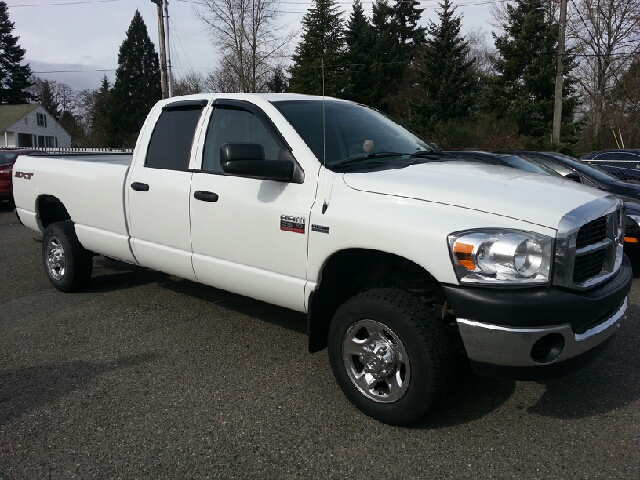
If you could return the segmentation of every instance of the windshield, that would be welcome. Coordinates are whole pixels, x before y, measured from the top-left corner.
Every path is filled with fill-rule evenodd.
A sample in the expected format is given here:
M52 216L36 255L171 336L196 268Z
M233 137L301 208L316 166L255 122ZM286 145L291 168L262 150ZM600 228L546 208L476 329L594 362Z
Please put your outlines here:
M435 151L428 144L404 128L372 109L354 103L332 100L321 101L317 100L295 100L272 102L304 140L319 160L326 158L326 166L330 168L351 159L361 158L373 162L380 162L382 157L387 161L391 161L405 155L411 155L417 152L430 152ZM324 102L325 133L323 142L323 104Z
M505 155L500 157L504 162L513 167L519 169L532 172L556 176L563 176L554 170L544 165L536 163L518 156Z
M17 156L17 154L13 153L0 153L0 165L5 164L11 163Z
M609 182L617 181L618 179L606 173L602 170L593 165L588 165L570 156L554 152L553 156L560 159L568 165L581 173L598 181Z

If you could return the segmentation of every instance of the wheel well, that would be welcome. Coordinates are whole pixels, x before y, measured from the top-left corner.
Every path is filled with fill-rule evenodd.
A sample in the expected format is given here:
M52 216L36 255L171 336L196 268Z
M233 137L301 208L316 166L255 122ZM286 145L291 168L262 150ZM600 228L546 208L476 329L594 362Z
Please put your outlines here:
M38 198L37 205L37 210L39 219L42 226L44 228L53 223L72 219L71 218L63 203L56 197L48 195L43 195Z
M374 288L388 287L401 289L417 296L425 303L444 303L444 295L436 279L422 267L404 257L375 250L349 249L337 252L329 258L322 270L319 286L310 296L308 310L309 352L315 352L324 349L327 343L328 326L338 307L351 297L361 292Z

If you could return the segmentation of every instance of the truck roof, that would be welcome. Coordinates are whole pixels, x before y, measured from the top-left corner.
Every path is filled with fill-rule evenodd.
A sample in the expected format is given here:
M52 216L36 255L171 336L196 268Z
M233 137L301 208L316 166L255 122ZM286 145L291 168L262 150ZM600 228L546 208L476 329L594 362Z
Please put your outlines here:
M280 101L307 100L313 100L322 101L323 97L321 96L301 94L291 93L202 93L177 97L172 97L163 101L164 104L169 104L176 101L187 100L209 100L218 98L254 101L257 99L265 100L269 102ZM325 100L347 101L332 97L326 96Z

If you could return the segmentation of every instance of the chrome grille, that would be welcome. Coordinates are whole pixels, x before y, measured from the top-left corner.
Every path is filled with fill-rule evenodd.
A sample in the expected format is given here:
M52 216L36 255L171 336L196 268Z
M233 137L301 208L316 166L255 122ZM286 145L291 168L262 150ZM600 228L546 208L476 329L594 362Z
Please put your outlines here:
M622 231L623 205L621 201L612 196L595 200L568 213L560 222L556 243L553 284L573 289L582 290L589 288L606 280L619 268L622 260Z
M576 249L581 249L585 247L603 241L607 236L607 216L604 216L587 223L580 228L576 240Z
M576 284L580 284L597 275L602 271L605 259L605 250L601 249L581 256L576 257L573 274L573 282Z

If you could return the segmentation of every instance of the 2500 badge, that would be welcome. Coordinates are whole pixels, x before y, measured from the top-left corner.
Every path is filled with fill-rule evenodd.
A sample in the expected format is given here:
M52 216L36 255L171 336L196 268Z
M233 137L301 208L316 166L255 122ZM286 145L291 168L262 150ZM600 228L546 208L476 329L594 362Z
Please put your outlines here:
M290 215L284 215L280 216L280 229L283 231L287 231L304 234L305 232L305 217Z

